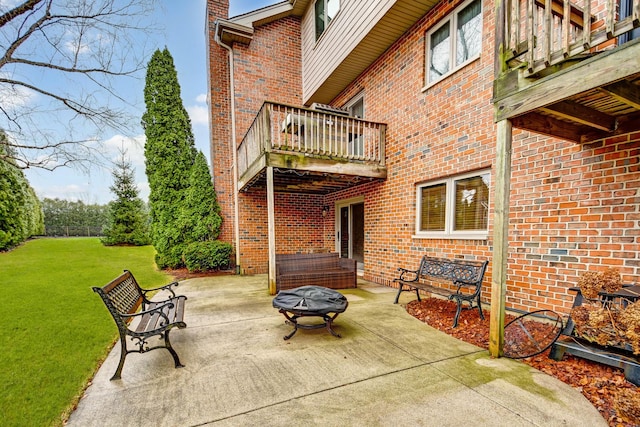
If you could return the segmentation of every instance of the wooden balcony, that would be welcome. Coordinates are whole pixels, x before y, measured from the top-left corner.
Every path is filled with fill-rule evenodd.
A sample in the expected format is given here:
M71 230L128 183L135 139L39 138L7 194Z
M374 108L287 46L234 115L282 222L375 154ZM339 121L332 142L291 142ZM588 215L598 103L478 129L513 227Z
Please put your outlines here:
M507 119L516 127L577 142L584 143L611 136L636 131L640 128L640 40L632 40L640 31L629 33L640 26L640 1L611 0L507 0L498 6L496 32L498 53L496 63L496 79L494 83L494 104L496 108L496 121Z
M269 102L265 102L258 113L237 151L239 191L246 191L252 187L266 187L266 169L272 166L274 174L274 191L325 194L370 181L386 179L385 152L385 137L386 125L337 114Z

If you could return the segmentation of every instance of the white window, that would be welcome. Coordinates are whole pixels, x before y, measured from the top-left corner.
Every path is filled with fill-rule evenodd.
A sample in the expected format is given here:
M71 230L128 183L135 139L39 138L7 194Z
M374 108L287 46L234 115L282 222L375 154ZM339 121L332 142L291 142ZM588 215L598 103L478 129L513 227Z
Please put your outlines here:
M352 155L358 157L364 155L364 135L363 128L357 122L353 123L349 131L348 152ZM362 119L364 118L364 92L360 92L344 105L349 112L350 116Z
M490 172L486 170L417 185L416 190L416 237L437 238L487 239L488 231L489 192L490 182Z
M448 16L439 26L426 33L426 85L428 86L438 81L480 56L482 37L482 13L481 0L474 0L465 3Z
M316 40L318 40L340 9L340 0L316 0L314 7L315 7L315 20Z

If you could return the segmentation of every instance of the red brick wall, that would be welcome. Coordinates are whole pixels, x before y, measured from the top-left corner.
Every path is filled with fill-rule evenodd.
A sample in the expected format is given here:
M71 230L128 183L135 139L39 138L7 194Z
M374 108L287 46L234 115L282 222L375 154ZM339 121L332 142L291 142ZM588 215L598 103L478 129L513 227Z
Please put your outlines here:
M232 154L230 144L230 133L231 125L230 112L228 51L217 44L214 40L216 18L228 18L228 0L207 0L207 24L209 28L207 44L208 50L208 56L211 116L210 125L212 176L223 220L220 236L220 240L234 243L233 220L234 204L232 170Z
M254 37L249 45L233 44L236 118L236 142L238 146L265 100L287 104L300 105L302 101L300 32L300 19L288 16L275 22L254 28ZM233 222L234 212L230 106L228 52L211 40L209 52L210 58L210 84L212 119L211 143L215 186L219 199L224 220L221 239L234 243ZM321 218L322 205L316 197L300 196L291 204L281 202L289 200L288 195L276 195L276 210L277 226L283 225L282 230L278 230L276 247L278 252L309 252L321 247L321 232L311 218ZM241 271L247 274L267 272L267 219L266 194L263 189L239 193L238 205L240 228L240 253ZM228 7L223 7L229 1L209 1L209 26L213 28L216 17L227 17Z
M365 278L383 284L390 284L398 266L416 268L422 254L449 257L462 256L473 259L492 259L492 233L493 211L490 211L489 240L415 239L415 186L419 183L487 167L493 167L496 139L491 100L492 94L494 36L485 29L493 27L493 3L484 1L482 58L423 91L425 32L458 5L442 2L391 48L334 101L333 105L341 105L363 89L365 94L365 119L388 123L386 145L388 178L385 182L357 188L331 196L331 200L365 195ZM640 274L640 133L583 146L514 129L507 304L511 307L530 311L547 308L567 312L574 295L567 289L575 285L581 272L614 266L620 269L625 283L638 281ZM484 282L484 300L490 299L491 263Z
M482 55L479 59L424 91L425 32L461 3L442 2L420 21L333 102L339 106L364 89L366 119L387 123L386 146L388 177L385 182L369 186L363 194L365 198L365 279L388 285L396 277L398 267L417 268L421 256L425 254L444 257L463 257L471 259L492 259L490 242L486 240L415 239L415 185L419 183L492 166L495 151L493 113L491 104L493 69L493 35L484 30ZM493 16L493 5L484 3L483 28L491 28ZM491 272L490 268L485 277L485 295L488 295ZM338 198L354 196L350 193L333 195Z
M416 268L422 254L492 260L492 210L489 214L490 226L488 240L426 239L415 238L415 184L484 168L491 168L494 181L495 133L492 99L494 35L485 29L493 27L494 3L484 1L482 57L424 91L425 32L461 3L442 2L374 63L332 103L340 107L361 89L365 91L365 119L387 123L386 146L388 177L386 181L366 184L324 197L284 194L276 194L276 218L277 252L310 252L319 249L334 250L334 202L362 196L365 204L365 278L383 284L390 284L399 266ZM614 266L619 268L626 282L637 281L640 274L640 134L628 135L583 146L514 129L507 302L510 307L528 310L550 308L566 312L573 297L567 288L575 285L581 272ZM237 78L245 83L237 91L240 116L238 132L241 136L264 100L300 104L300 69L299 46L292 47L291 58L275 61L269 46L291 27L299 31L299 21L289 18L257 30L251 46L237 49L236 63L244 65ZM266 200L264 189L241 194L241 224L243 269L250 273L266 272L267 245ZM489 300L491 263L485 278L484 299ZM322 219L321 210L326 204L332 210ZM282 80L277 77L293 71L293 75Z
M568 307L574 296L566 288L576 285L580 274L589 270L602 270L608 267L620 269L624 283L638 281L640 272L640 134L631 134L607 139L583 146L555 139L522 136L514 140L511 200L509 279L508 305L524 309Z
M274 199L275 204L276 248L276 253L306 253L317 252L323 249L326 240L323 235L324 221L322 214L322 196L314 195L282 193L276 193ZM243 274L266 273L268 264L268 239L267 208L266 194L264 189L256 189L241 194L240 209L241 266Z

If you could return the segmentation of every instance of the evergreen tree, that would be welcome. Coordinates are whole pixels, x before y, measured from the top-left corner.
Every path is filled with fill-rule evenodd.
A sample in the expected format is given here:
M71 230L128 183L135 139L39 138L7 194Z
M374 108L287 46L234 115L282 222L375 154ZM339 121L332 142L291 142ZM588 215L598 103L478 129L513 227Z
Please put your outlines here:
M129 161L125 157L125 153L121 152L121 158L116 164L112 174L115 183L109 188L116 195L116 200L110 203L108 209L108 224L103 231L104 237L100 240L106 245L146 245L150 243L147 221L147 216L143 202L138 195L138 190L134 181L134 172Z
M186 243L205 241L213 241L219 236L222 219L220 215L220 208L217 202L217 197L213 185L211 176L207 162L203 153L199 151L197 155L189 177L189 187L186 192L184 205L181 211L179 222L179 228L183 239Z
M146 136L145 153L146 173L150 188L149 198L152 242L157 252L156 261L160 268L174 268L182 266L182 253L186 243L180 233L178 222L189 182L190 171L195 159L196 151L190 120L180 97L180 88L172 57L166 47L163 51L157 50L153 55L148 65L144 94L146 109L142 121Z
M10 160L10 156L3 156L11 149L3 143L7 139L5 134L0 132L0 250L10 249L32 236L41 234L45 231L41 204L21 169L17 167L14 161Z

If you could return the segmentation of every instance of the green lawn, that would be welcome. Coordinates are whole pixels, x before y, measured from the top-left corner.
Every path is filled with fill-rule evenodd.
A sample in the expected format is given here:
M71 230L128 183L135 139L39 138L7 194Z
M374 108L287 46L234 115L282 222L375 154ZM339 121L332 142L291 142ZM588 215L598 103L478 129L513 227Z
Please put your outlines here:
M171 277L157 270L154 263L154 247L104 247L96 238L75 238L70 239L41 239L30 241L13 251L0 254L0 311L3 321L0 327L0 377L2 381L0 388L0 425L5 426L40 426L61 425L63 418L77 399L98 365L104 358L117 336L116 326L97 294L91 290L91 286L102 286L126 269L132 271L141 286L149 288L160 286L171 281Z

